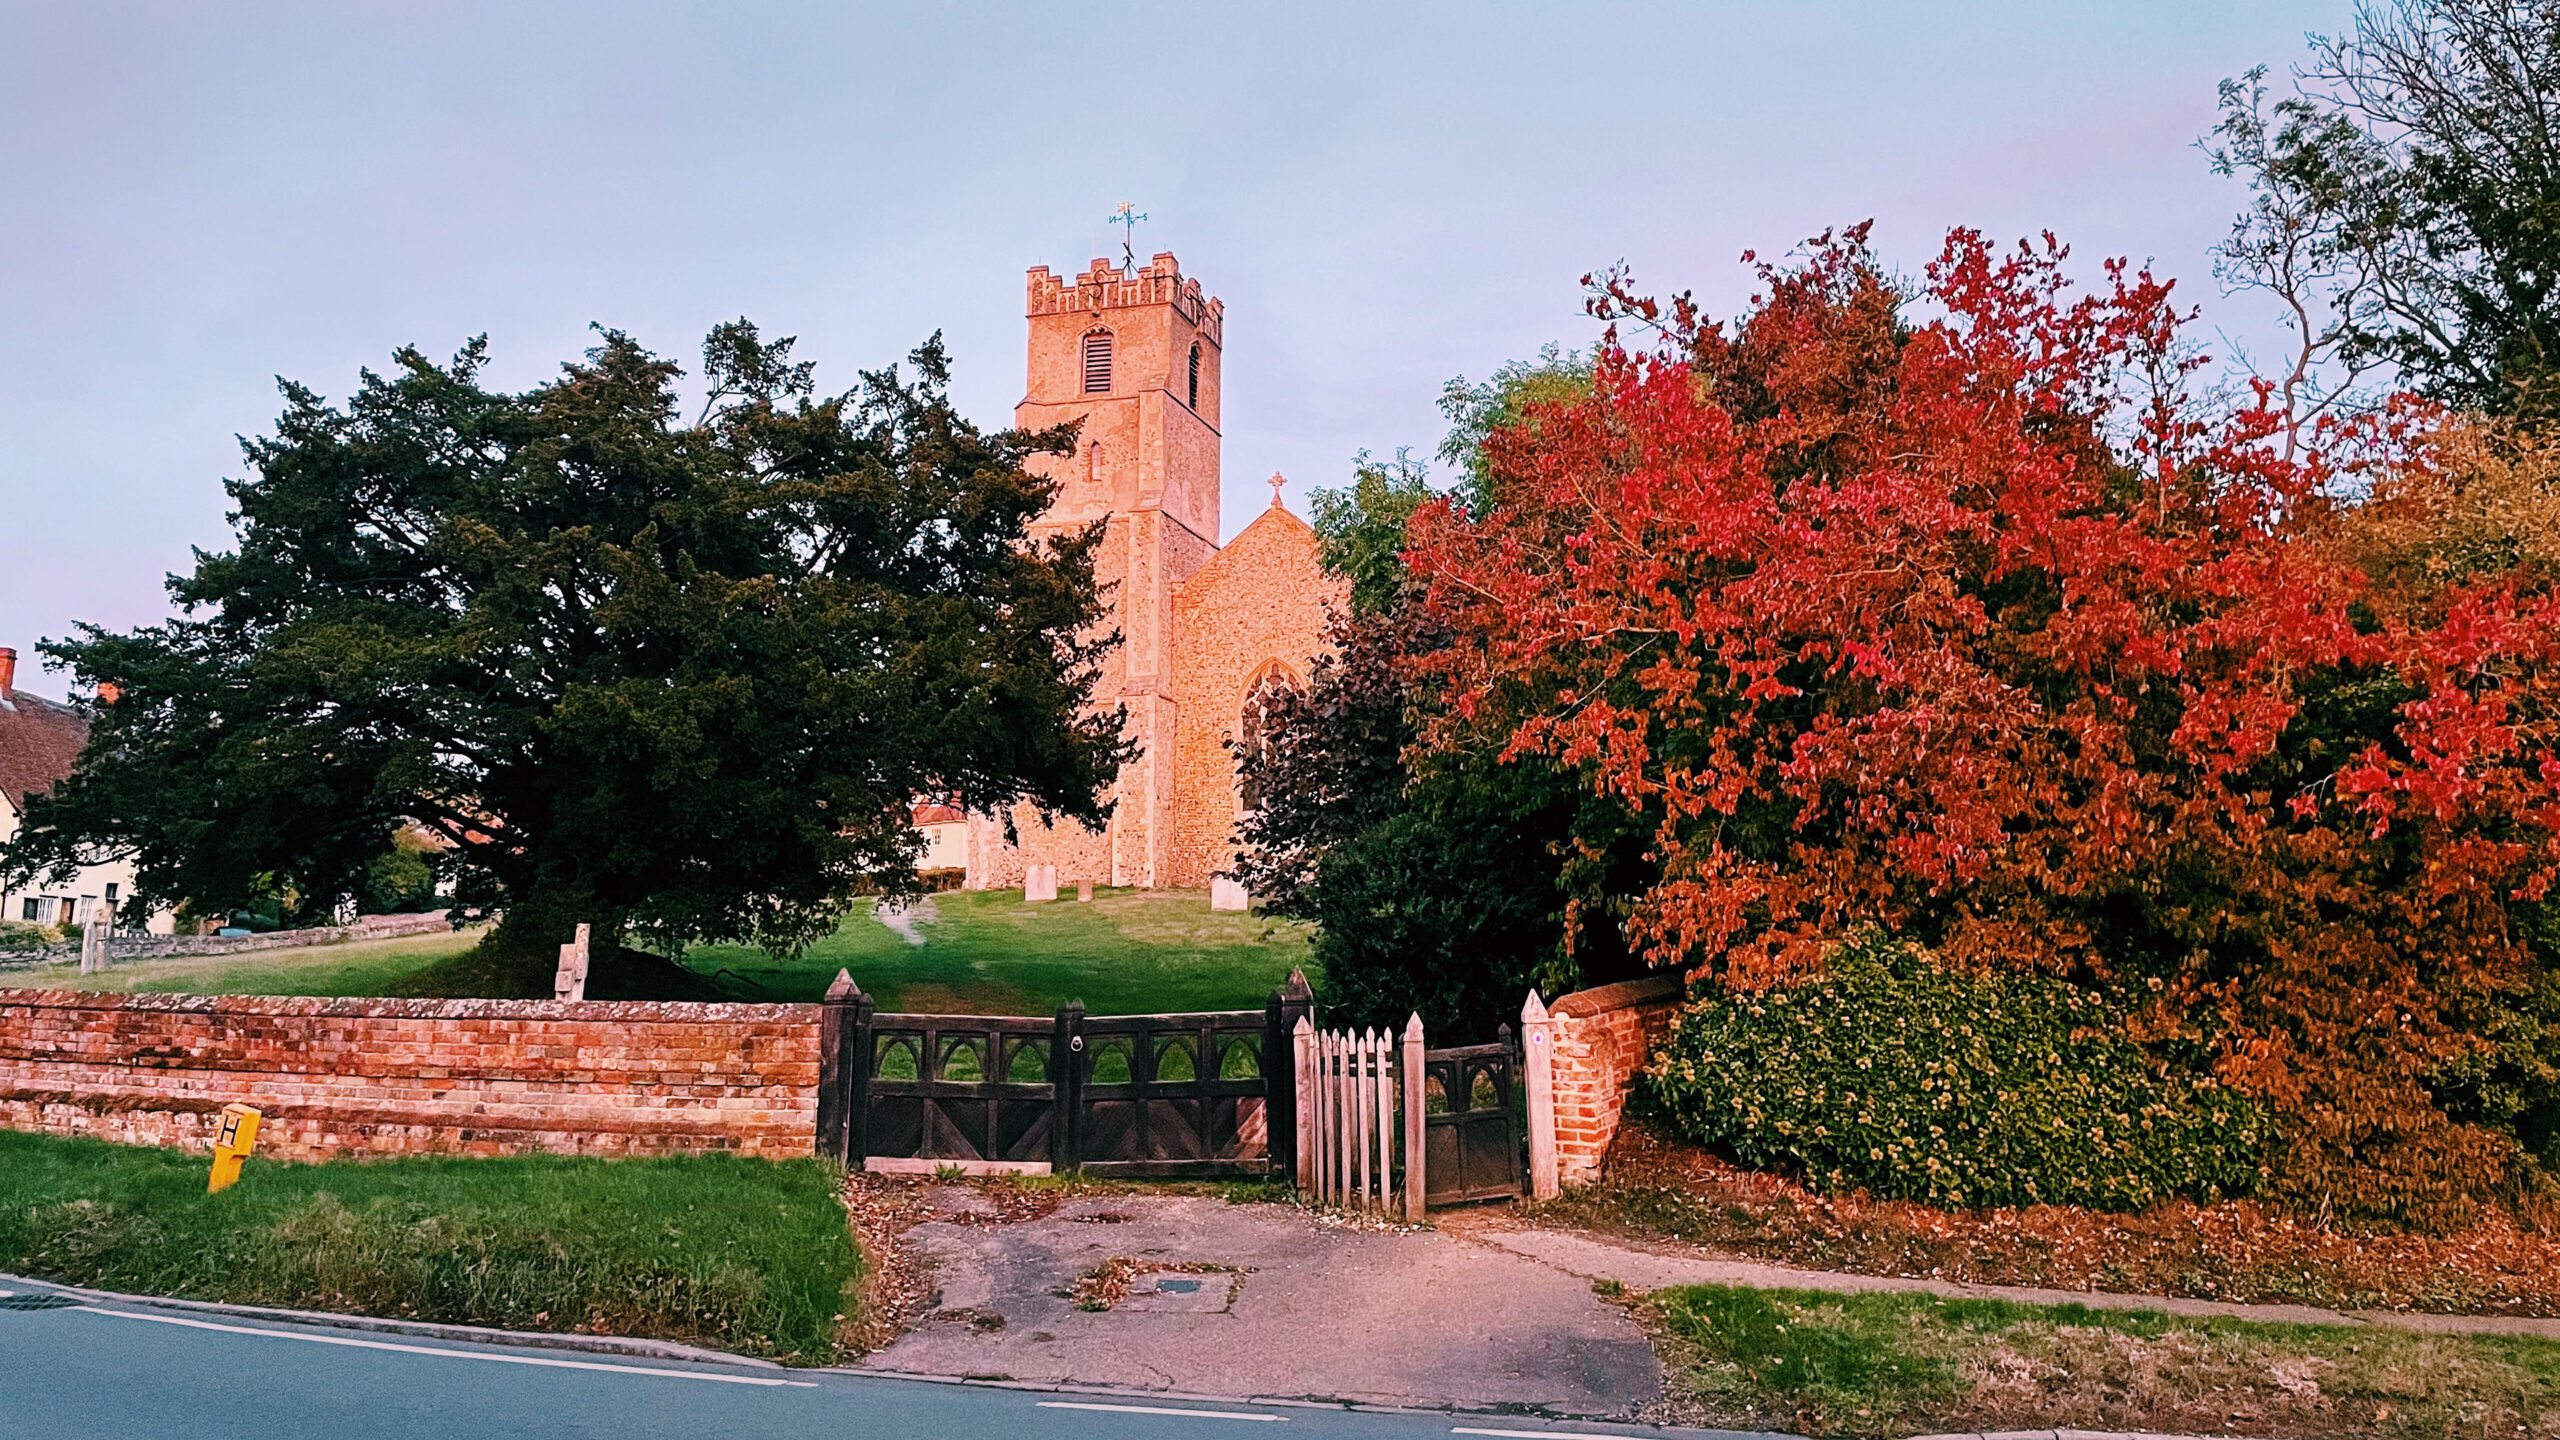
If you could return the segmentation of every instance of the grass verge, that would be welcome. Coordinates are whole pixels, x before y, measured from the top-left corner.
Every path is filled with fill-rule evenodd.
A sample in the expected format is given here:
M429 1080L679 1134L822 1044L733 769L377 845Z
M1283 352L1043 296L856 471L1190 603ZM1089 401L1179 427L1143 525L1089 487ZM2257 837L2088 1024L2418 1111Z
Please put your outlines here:
M816 1161L767 1161L715 1155L621 1160L561 1157L425 1158L298 1164L252 1160L241 1182L221 1195L206 1195L204 1156L81 1139L0 1132L0 1270L84 1286L154 1295L523 1329L663 1338L812 1365L835 1360L860 1264L833 1176Z
M1311 969L1308 926L1255 914L1209 911L1206 892L1101 889L1093 903L1024 904L1019 891L942 892L908 922L913 941L874 918L870 901L860 902L838 931L796 957L780 957L752 947L706 946L688 951L684 963L742 999L816 1001L841 967L885 1010L938 1013L1042 1014L1074 998L1096 1015L1258 1008L1294 967Z
M2288 1325L1937 1297L1918 1292L1835 1293L1697 1285L1656 1291L1636 1303L1665 1361L1669 1416L1680 1423L1787 1428L1811 1435L1888 1436L1933 1431L2075 1428L2181 1434L2237 1433L2273 1437L2549 1436L2560 1432L2560 1342L2525 1337L2434 1335L2367 1327Z
M119 962L105 972L83 976L74 965L0 972L0 983L11 987L147 993L240 994L331 997L383 994L401 981L471 950L485 932L476 929L320 946L294 947L226 955L187 956Z

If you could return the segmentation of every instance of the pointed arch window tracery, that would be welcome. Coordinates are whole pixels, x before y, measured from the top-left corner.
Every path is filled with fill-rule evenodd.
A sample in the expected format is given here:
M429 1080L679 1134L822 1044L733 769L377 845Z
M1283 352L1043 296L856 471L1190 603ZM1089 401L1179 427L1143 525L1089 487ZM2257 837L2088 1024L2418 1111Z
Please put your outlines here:
M1260 666L1244 691L1236 733L1235 748L1239 767L1238 780L1240 810L1250 812L1260 809L1263 797L1241 762L1248 756L1264 756L1271 745L1275 726L1275 713L1282 700L1303 688L1300 679L1285 665L1275 659Z

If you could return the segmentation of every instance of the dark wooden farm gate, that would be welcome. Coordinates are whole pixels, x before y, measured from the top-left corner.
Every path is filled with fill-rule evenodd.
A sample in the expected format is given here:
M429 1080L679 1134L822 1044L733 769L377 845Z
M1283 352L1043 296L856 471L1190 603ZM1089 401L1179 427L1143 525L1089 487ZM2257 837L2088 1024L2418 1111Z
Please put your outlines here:
M1096 1017L1071 1004L1044 1018L878 1013L847 975L840 974L823 1005L818 1149L856 1169L1021 1169L1180 1177L1238 1176L1295 1172L1297 1105L1288 1036L1311 1005L1306 981L1296 975L1260 1010Z

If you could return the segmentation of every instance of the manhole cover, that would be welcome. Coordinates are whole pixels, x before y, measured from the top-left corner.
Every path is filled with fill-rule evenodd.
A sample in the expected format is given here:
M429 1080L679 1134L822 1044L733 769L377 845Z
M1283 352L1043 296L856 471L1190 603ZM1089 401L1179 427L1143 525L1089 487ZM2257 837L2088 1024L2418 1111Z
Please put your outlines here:
M1124 1311L1186 1313L1214 1313L1226 1310L1232 1304L1240 1277L1232 1272L1158 1272L1134 1276L1127 1298L1113 1308Z
M73 1307L84 1303L80 1297L52 1292L34 1293L0 1292L0 1310L40 1310Z

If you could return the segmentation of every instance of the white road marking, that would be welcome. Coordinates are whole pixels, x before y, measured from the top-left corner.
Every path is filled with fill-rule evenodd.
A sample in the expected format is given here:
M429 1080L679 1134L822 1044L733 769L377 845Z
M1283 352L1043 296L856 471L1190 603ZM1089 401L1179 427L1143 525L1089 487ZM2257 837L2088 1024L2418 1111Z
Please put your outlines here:
M1553 1430L1539 1431L1453 1427L1451 1434L1490 1437L1504 1437L1508 1440L1638 1440L1638 1437L1602 1432L1580 1432Z
M1252 1421L1281 1421L1284 1417L1272 1414L1093 1403L1063 1402L1036 1402L1038 1408L1058 1408L1062 1409Z
M110 1310L92 1305L71 1307L106 1316L135 1319L230 1333L467 1360L681 1378L761 1386L816 1388L816 1383L773 1378L540 1357L467 1351L338 1336L301 1333L224 1324L187 1318Z

